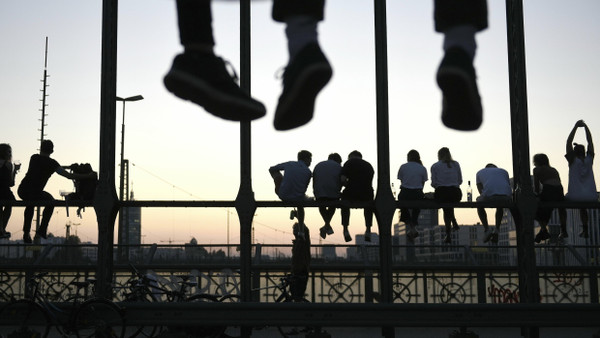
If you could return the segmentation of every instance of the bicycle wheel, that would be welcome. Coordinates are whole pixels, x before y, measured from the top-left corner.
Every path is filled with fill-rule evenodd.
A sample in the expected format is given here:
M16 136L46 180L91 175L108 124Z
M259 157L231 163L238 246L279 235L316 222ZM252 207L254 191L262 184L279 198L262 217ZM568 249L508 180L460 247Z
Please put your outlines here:
M127 333L127 338L142 337L156 337L162 331L163 327L159 325L146 325L144 326L138 326L134 328L131 334ZM124 302L142 302L147 303L154 302L151 295L147 293L136 293L126 297Z
M114 338L119 337L123 337L125 332L124 317L121 308L112 302L104 299L92 299L83 303L77 308L74 320L74 324L77 337L83 338L90 337Z
M180 333L188 335L192 337L221 337L226 328L225 326L169 326L168 329L169 333ZM197 294L199 295L194 295L188 298L185 302L203 302L214 303L219 302L219 298L216 296L208 294Z
M0 317L7 319L14 324L6 329L8 329L7 337L13 337L17 338L22 337L40 337L44 338L48 336L51 327L49 315L45 309L34 301L26 299L21 299L9 303L0 310Z

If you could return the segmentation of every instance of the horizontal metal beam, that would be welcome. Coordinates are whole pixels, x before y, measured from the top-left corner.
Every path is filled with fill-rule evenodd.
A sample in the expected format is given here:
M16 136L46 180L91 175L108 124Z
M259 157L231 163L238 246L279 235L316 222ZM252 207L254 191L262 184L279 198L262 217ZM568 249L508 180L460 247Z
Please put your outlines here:
M210 201L188 200L131 200L118 202L119 207L178 207L235 208L235 201L227 200L214 200ZM395 201L396 208L409 208L438 209L447 207L460 208L514 208L516 205L512 202L493 201L479 202L440 203L430 199L426 199L418 201ZM298 202L268 201L256 201L256 207L312 207L327 206L357 208L374 207L374 202L325 201L319 201L309 200ZM18 201L0 200L0 206L14 206L18 207L31 206L47 206L64 207L68 206L79 207L93 207L93 201L85 200L78 200L66 201L62 200L46 201ZM575 209L600 209L600 202L577 202L573 201L553 202L540 202L538 202L538 207L545 207Z
M127 324L134 325L148 325L158 323L180 325L270 326L291 325L362 327L392 326L397 327L454 327L458 326L479 327L517 327L528 326L551 327L597 327L600 314L600 304L560 304L556 305L542 304L426 304L422 305L410 304L323 304L301 303L123 303Z

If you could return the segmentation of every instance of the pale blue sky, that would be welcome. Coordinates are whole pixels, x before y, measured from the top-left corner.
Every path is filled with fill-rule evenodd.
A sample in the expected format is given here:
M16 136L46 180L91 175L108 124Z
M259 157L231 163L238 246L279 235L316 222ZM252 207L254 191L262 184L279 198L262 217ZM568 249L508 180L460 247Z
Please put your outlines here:
M135 166L131 168L132 186L137 199L196 199L223 200L235 198L239 183L239 124L216 119L193 104L179 100L165 90L161 82L175 54L180 52L174 0L121 0L119 6L118 74L117 91L119 96L143 95L145 100L127 104L125 155ZM30 154L37 152L45 37L49 36L47 117L46 138L55 141L55 157L60 163L89 162L98 169L101 27L101 1L69 0L3 1L0 5L0 38L4 51L0 57L0 98L3 120L1 141L12 144L14 155L26 168ZM275 75L288 62L283 25L270 20L271 1L252 2L252 94L267 106L268 116L252 124L254 192L258 200L276 200L267 167L294 158L300 148L312 151L314 165L332 152L339 152L344 159L351 150L360 149L366 160L376 166L373 0L328 0L325 21L319 27L321 45L334 67L334 78L318 98L314 121L290 132L276 132L272 126L273 111L282 87ZM476 171L491 161L512 173L505 1L488 0L490 28L476 36L479 48L475 59L485 114L483 126L476 132L457 132L444 128L440 121L441 96L433 78L441 56L442 36L433 31L433 1L393 1L387 1L391 170L392 183L397 187L396 173L410 149L418 149L427 168L436 161L437 149L446 145L463 168L464 181L474 181ZM530 153L546 152L567 186L568 179L563 143L576 120L585 119L596 137L600 132L597 95L600 90L600 25L597 20L600 2L593 0L532 0L524 2L525 16ZM143 210L144 242L187 241L194 235L200 242L225 243L226 210L148 209ZM213 1L216 52L231 61L239 72L238 2L234 1ZM256 241L289 243L292 228L285 209L258 210L255 221ZM81 223L77 230L82 239L96 241L95 214L88 209L81 220L71 217L72 222ZM73 189L69 181L56 175L46 189L59 199L59 190ZM313 231L314 243L322 222L315 209L307 213L307 224ZM64 234L65 212L58 208L49 231ZM23 210L15 209L8 229L19 237ZM474 209L457 211L459 223L473 224L477 219ZM351 226L353 234L364 232L361 212L352 212ZM336 231L325 243L343 243L337 214L333 224ZM238 241L236 216L230 218L232 242ZM117 104L117 139L119 143L122 105Z

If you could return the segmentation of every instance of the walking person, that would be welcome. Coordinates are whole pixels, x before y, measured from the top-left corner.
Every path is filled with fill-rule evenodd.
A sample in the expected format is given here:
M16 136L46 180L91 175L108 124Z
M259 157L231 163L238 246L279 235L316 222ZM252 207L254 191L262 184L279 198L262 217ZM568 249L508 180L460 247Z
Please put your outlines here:
M341 197L341 201L358 202L363 202L372 201L374 197L374 192L372 186L372 182L374 175L374 170L370 163L369 163L362 158L362 154L359 151L355 150L348 155L348 159L343 165L341 173L341 182L344 187ZM371 238L371 229L373 221L373 215L374 211L372 207L364 207L364 214L366 230L364 235L365 241L370 242ZM348 229L350 217L350 207L341 207L343 232L345 241L349 243L352 239Z
M537 195L540 201L551 202L564 201L564 193L559 174L557 170L550 166L548 156L542 153L534 155L533 159L534 169L533 167L534 191ZM539 243L550 238L547 226L554 208L550 207L538 207L536 214L536 218L541 228L534 238L535 243ZM565 208L558 208L559 219L561 229L558 238L560 240L568 237L566 226L566 212Z
M0 200L11 201L17 201L11 189L15 184L15 176L20 168L20 164L14 164L12 161L12 149L10 145L3 142L0 146ZM12 213L12 206L8 205L4 206L0 205L0 238L11 238L11 232L6 231L7 225Z
M50 157L54 150L54 146L51 140L45 140L41 142L40 150L40 154L35 154L31 156L28 169L18 188L18 195L24 201L54 201L53 195L43 190L52 174L56 173L69 179L83 179L92 177L96 178L96 173L82 174L75 174L67 172L57 161ZM44 207L40 224L36 231L35 238L37 242L41 238L47 239L47 231L54 208L51 204ZM23 229L23 240L25 244L32 243L30 232L35 205L29 205L25 207Z
M414 201L423 200L424 196L423 190L424 184L428 179L427 170L423 165L417 150L410 150L407 155L407 163L403 164L399 169L397 177L401 182L400 189L398 196L398 201ZM405 223L407 228L406 235L411 242L420 234L417 229L420 210L419 208L401 208L400 220Z
M460 187L462 183L462 176L460 164L452 158L450 151L447 147L441 147L438 152L438 162L434 163L431 168L431 182L432 186L435 190L434 194L434 198L436 202L446 203L451 202L459 202L463 196ZM458 231L459 227L455 217L454 208L450 207L442 207L444 223L446 231L446 235L444 239L444 243L451 243L451 231Z
M578 120L569 135L566 142L566 152L565 156L569 165L569 175L568 190L565 199L572 201L598 201L598 195L593 171L594 149L591 132L583 120ZM589 238L588 214L586 208L579 208L580 218L582 226L579 236L585 238ZM578 128L584 128L587 142L587 154L584 146L573 142L576 132Z
M319 163L314 167L313 174L313 192L317 201L337 201L340 199L341 183L340 177L342 168L341 165L342 160L340 155L337 153L333 153L329 155L327 160ZM320 235L324 240L327 235L332 235L334 231L330 224L337 207L319 206L319 212L325 222L324 226L320 228Z
M512 190L508 173L505 169L499 168L494 163L490 163L476 173L476 184L479 194L476 200L478 202L504 202L511 201ZM484 243L490 242L498 243L498 235L503 216L503 208L496 208L495 215L495 228L490 229L485 208L478 207L477 210L480 220L485 229L484 236Z
M280 163L269 168L269 172L274 180L277 194L282 201L289 202L299 202L308 200L306 193L312 174L309 168L312 161L312 154L306 150L301 150L297 155L297 161L291 161ZM305 225L304 221L305 217L304 207L298 206L297 213L291 212L298 219L298 233L302 236L305 234L304 229Z

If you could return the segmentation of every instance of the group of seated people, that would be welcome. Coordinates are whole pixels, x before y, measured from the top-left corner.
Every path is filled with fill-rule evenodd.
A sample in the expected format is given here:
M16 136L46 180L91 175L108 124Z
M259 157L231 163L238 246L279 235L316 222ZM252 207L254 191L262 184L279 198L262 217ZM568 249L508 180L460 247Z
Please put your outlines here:
M306 192L312 177L314 194L317 201L334 201L338 200L354 202L372 201L374 194L372 186L374 171L372 166L362 158L362 154L355 150L348 155L348 160L342 165L341 155L334 153L330 154L327 160L317 164L312 173L309 167L312 162L312 154L305 150L298 152L297 161L284 162L271 167L269 171L274 179L277 193L281 200L290 202L307 200ZM542 202L559 202L564 200L588 202L599 200L592 168L594 155L594 150L591 133L584 121L580 120L576 123L567 139L565 156L569 165L569 181L567 195L564 194L558 171L550 165L547 155L539 153L533 157L534 192ZM450 151L446 146L438 150L438 161L431 166L431 184L434 189L433 198L438 203L455 203L462 200L462 192L459 186L463 183L460 164L452 158ZM512 200L513 191L508 172L490 163L476 173L476 186L479 193L477 202L498 202L501 206ZM423 190L425 182L429 180L427 169L423 165L418 151L410 150L407 155L407 162L400 166L397 178L402 182L398 196L398 201L416 201L426 198ZM484 242L497 243L499 229L503 216L503 207L497 207L495 214L495 227L490 228L485 208L478 206L477 211L484 229ZM408 239L412 241L419 236L418 223L420 208L410 208L402 207L400 220L406 224L406 234ZM541 227L535 238L535 242L539 243L550 238L547 227L554 207L539 207L536 211L535 219ZM451 232L459 230L459 226L452 207L443 207L443 218L446 231L444 243L451 243L452 239ZM320 236L323 238L334 233L331 223L336 207L320 206L319 211L325 223L320 229ZM370 241L374 207L364 206L365 227L365 241ZM345 206L341 208L343 230L345 241L349 242L353 239L348 231L350 208ZM558 208L561 228L558 239L562 240L568 237L565 208ZM588 216L586 208L580 208L582 228L579 237L588 238ZM574 137L578 128L584 128L587 141L587 152L584 145L573 143ZM295 215L299 222L294 226L300 229L304 227L304 208L298 207Z

